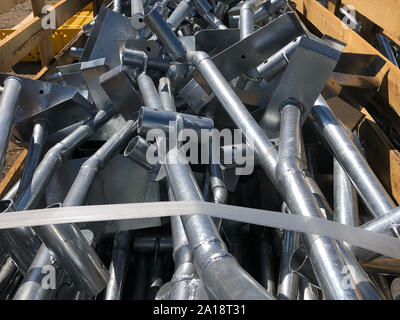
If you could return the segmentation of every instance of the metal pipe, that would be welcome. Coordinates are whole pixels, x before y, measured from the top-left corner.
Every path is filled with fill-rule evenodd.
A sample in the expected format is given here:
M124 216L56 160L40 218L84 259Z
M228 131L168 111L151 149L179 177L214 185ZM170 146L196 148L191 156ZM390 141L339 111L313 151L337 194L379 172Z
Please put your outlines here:
M210 178L210 185L214 200L215 203L226 204L228 200L228 189L225 183L221 168L219 164L220 159L216 159L215 154L213 151L212 143L211 141L209 146L210 160L209 168Z
M137 50L128 49L124 49L125 55L127 55L129 58L134 57L140 60L142 64L138 66L142 67L143 71L143 73L145 73L147 72L148 62L148 58L147 54L143 51Z
M299 276L294 272L290 271L290 260L294 252L299 245L300 238L300 234L295 232L285 230L284 237L279 270L279 277L277 289L277 298L280 300L296 300L298 296L299 288Z
M299 300L320 300L320 293L318 288L313 285L305 279L304 278L300 278L300 289Z
M4 88L0 98L0 129L2 133L0 136L0 172L2 172L9 142L11 133L12 126L16 115L17 109L22 87L21 81L16 77L11 76L7 78L4 82Z
M47 249L45 245L42 244L35 257L23 281L19 287L12 300L48 300L53 299L58 292L63 282L67 276L57 263L57 259L53 252ZM93 246L93 235L91 231L87 230L81 230L89 246ZM60 204L50 205L49 207L60 207Z
M43 194L45 188L48 184L56 171L62 164L64 160L68 158L76 148L93 135L97 129L107 122L115 113L114 109L109 109L107 110L101 110L74 130L71 134L55 145L48 151L36 169L30 184L28 188L20 196L17 202L17 211L27 210L35 207Z
M214 14L215 14L216 18L221 19L224 17L229 8L229 5L226 3L222 1L218 1L217 5L216 6Z
M246 38L254 32L254 14L256 6L257 6L266 0L248 0L244 2L240 9L239 27L240 29L240 38L241 40Z
M144 17L144 21L146 24L157 37L161 42L169 54L172 60L183 61L186 56L186 50L182 44L166 22L161 16L155 8L154 8Z
M220 102L224 109L236 125L237 127L241 129L246 138L246 143L251 145L254 150L257 160L273 183L277 186L275 175L275 168L277 161L277 151L261 128L252 116L226 80L207 54L204 52L197 51L188 53L188 61L196 66L213 91Z
M271 16L279 10L286 4L286 0L269 0L264 3L260 8L258 8L254 14L254 20L257 25L259 23Z
M40 247L40 242L31 228L22 227L20 228L2 230L0 233L0 238L4 248L16 264L18 268L24 276L26 274L33 259L34 259L36 250ZM13 212L16 211L16 207L14 201L10 200L2 200L0 203L0 209L1 213Z
M122 0L113 0L113 11L120 14L122 13Z
M289 62L289 58L293 53L299 44L302 37L298 37L278 51L271 56L265 61L259 65L256 69L260 78L264 78L264 80L269 81L273 79L286 68Z
M168 138L169 133L174 133L176 126L181 130L190 129L195 131L200 134L202 130L212 130L214 126L213 120L209 118L203 117L187 114L168 111L161 111L146 107L142 107L139 112L139 116L138 133L143 134L147 133L151 130L156 128L165 133Z
M301 138L300 123L301 111L298 105L286 104L282 109L280 138L279 155L279 160L276 170L277 180L281 183L285 201L293 214L325 218L314 198L303 174L303 164L301 156ZM380 296L372 285L366 289L357 286L359 278L366 278L359 272L349 272L349 280L352 285L347 287L340 285L344 278L343 271L351 268L347 265L357 268L357 262L353 255L339 242L334 241L327 237L323 237L310 234L303 234L303 241L315 275L326 299L379 299Z
M131 17L132 25L137 31L141 30L145 27L144 18L144 9L142 0L131 0Z
M55 276L53 272L56 272L55 259L52 253L42 244L35 257L25 277L23 282L19 287L12 300L49 300L56 289L56 287L52 287L52 282L56 284ZM49 277L50 283L45 283L45 277ZM47 286L43 286L44 283Z
M46 120L42 119L36 122L33 128L32 136L30 140L29 147L22 175L17 192L17 196L23 193L28 186L32 178L36 168L40 160L47 137L48 129L48 124Z
M194 0L195 2L196 7L197 11L202 18L208 23L211 28L216 29L228 29L215 15L211 13L211 9L212 9L211 5L206 1L208 0Z
M109 275L107 270L95 252L90 246L79 228L74 224L62 224L58 225L41 226L33 228L46 246L50 252L54 252L58 262L69 276L78 290L92 297L102 291L106 286L109 279Z
M181 0L175 9L168 18L166 22L171 26L171 29L175 31L183 21L189 13L193 7L193 0Z
M193 215L181 217L184 228L193 253L196 268L203 281L210 298L227 299L274 299L239 265L234 257L229 254L210 216ZM190 166L182 163L179 159L180 155L178 149L171 149L168 154L165 165L169 183L170 183L176 201L189 200L203 201L203 197L191 170Z
M367 162L354 143L348 136L341 126L324 99L320 95L312 109L312 114L319 126L324 137L332 149L336 158L346 172L360 196L374 217L378 217L383 215L395 208L394 203L370 167Z
M207 292L206 294L202 280L200 279L193 262L193 257L192 250L189 244L180 216L171 217L171 228L173 244L173 256L175 264L175 271L171 281L172 286L170 291L169 298L171 300L191 300L208 299ZM169 192L168 192L170 201L175 201L171 187L169 187Z
M248 147L246 147L246 144L242 143L243 144L225 145L220 147L220 164L227 168L234 168L238 167L245 166L244 160L245 158L248 162L252 161L256 165L258 164L257 159L254 158L254 154L248 154Z
M366 223L361 226L362 229L370 231L380 233L384 233L393 236L397 236L396 231L397 227L400 223L400 207L396 207L396 208L384 215L374 219ZM352 246L352 250L356 255L362 262L366 262L379 257L379 254L362 248Z
M146 64L148 69L157 70L163 72L167 72L170 66L170 59L167 57L161 57L156 59L152 58L148 58L146 54L143 51L133 50L125 48L122 53L122 62L125 66L136 67L142 67ZM146 56L143 56L143 52L144 54ZM145 70L147 69L143 68Z
M254 243L257 247L255 249L255 253L258 258L257 271L259 279L259 283L263 286L270 295L276 297L276 285L274 265L274 258L273 254L272 241L269 229L262 227L258 226L250 225L250 234L254 239Z
M176 108L175 103L173 91L170 79L167 77L162 77L159 79L158 92L161 101L163 110L167 111L176 112Z
M105 300L121 300L122 292L124 284L129 257L129 252L131 240L131 233L128 231L122 231L124 232L119 232L115 235L113 248L112 251L112 259L109 270L110 275L110 279L107 285L105 296Z
M73 238L74 234L79 234L79 230L76 225L71 224L69 225L56 225L48 227L44 230L40 230L38 233L40 237L44 236L48 239L46 243L51 243L47 246L55 252L73 281L80 290L92 296L98 293L93 291L103 289L105 284L101 282L108 280L102 263L98 259L96 253L86 246L86 251L81 251L85 246L81 243L82 248L77 248L64 246L57 244L58 238L52 239L52 235L51 230L55 230L56 234L60 233L64 234L64 239L76 242L77 240ZM124 145L135 131L138 122L133 120L128 120L122 129L116 133L92 156L81 166L80 170L71 187L64 201L64 206L76 206L83 205L86 199L91 186L98 173ZM100 289L82 287L78 282L84 282L80 279L82 276L81 272L85 278L95 277L98 272L104 280L100 278L89 281L98 281L97 287L104 286ZM79 267L82 261L87 261L84 268ZM50 254L44 251L43 256ZM95 267L95 271L90 269Z
M358 226L358 207L357 194L350 180L338 161L334 157L333 161L334 175L334 207L335 221L339 223L354 226Z
M248 112L240 100L236 95L206 54L197 52L188 55L189 60L193 62L198 68L226 110L238 127L242 129L247 139L253 138L254 149L257 158L264 170L277 187L280 189L280 185L276 180L274 172L276 165L277 155L275 149L258 125ZM314 264L320 268L322 278L328 282L324 284L327 288L325 290L328 296L334 296L344 298L357 298L357 294L353 291L348 294L339 288L336 288L335 281L332 281L331 275L323 275L326 270L322 265L325 262L329 265L328 270L333 265L340 266L343 262L337 254L338 249L333 246L330 239L320 237L314 241L311 251L316 251ZM302 200L308 206L312 206L307 210L311 210L319 216L323 216L316 203L308 186L302 191L305 191L304 197L294 194L292 187L287 190L287 195L294 199ZM327 251L324 253L335 257L336 261L321 261L316 258L321 257L319 250ZM304 208L301 210L293 210L297 209L291 201L286 201L291 211L301 213ZM342 269L336 268L336 280L343 278L341 273ZM304 183L301 178L300 182Z
M11 258L12 257L6 257L1 266L0 271L0 296L2 296L6 293L7 289L7 288L12 280L16 275L18 273L18 269L17 267Z
M86 241L78 228L72 224L65 224L61 225L55 225L35 227L35 232L49 249L55 252L58 258L62 260L63 264L66 268L66 272L70 275L77 287L82 291L90 295L95 295L99 292L106 286L108 278L107 272L99 259L92 249L88 246ZM26 210L35 207L43 193L45 188L55 172L77 147L92 135L96 130L110 119L116 112L112 109L100 111L93 117L86 121L68 136L49 150L37 168L33 176L31 183L18 200L17 206L18 210ZM65 239L74 239L67 242Z
M144 72L139 75L137 79L140 92L142 96L145 106L156 110L161 110L163 109L161 100L156 89L152 79L146 74Z
M135 162L148 171L154 170L157 164L150 164L148 161L147 154L151 154L155 155L157 151L157 146L148 144L147 141L139 136L135 136L129 143L124 151L124 156L130 159Z
M84 205L89 191L97 175L113 157L118 152L124 147L135 132L137 127L138 120L128 120L122 128L118 131L99 148L90 158L83 163L71 187L64 200L63 207Z
M175 264L175 271L170 283L171 288L170 288L168 293L166 294L170 300L195 300L208 298L201 280L200 280L194 265L193 260L192 252L185 233L180 216L170 217L171 224L172 240L173 256ZM145 156L150 148L155 148L155 146L150 144L145 140L139 136L136 136L129 144L124 153L125 155L133 152L138 156L130 159L136 162L139 158L139 164L147 170L151 170L153 167L147 160ZM175 200L171 187L169 185L168 192L168 196L171 202ZM165 299L165 297L159 296L165 293L161 290L156 299ZM154 249L154 244L152 241L152 245Z

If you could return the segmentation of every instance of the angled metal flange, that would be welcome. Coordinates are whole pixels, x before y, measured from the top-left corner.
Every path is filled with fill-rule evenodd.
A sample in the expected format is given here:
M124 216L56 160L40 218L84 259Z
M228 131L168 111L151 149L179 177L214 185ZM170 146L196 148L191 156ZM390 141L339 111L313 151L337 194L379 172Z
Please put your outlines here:
M304 123L315 101L322 90L326 82L331 75L339 59L341 51L328 45L322 40L312 40L303 36L291 57L288 65L283 73L278 80L264 114L261 119L260 126L264 128L269 138L274 138L279 136L281 114L280 109L283 102L289 98L300 103L303 109L301 121Z
M63 83L66 85L83 89L87 90L87 86L85 81L81 73L81 63L75 63L71 64L62 66L57 66L57 69L60 73ZM93 101L89 93L89 95L88 100Z
M90 190L87 197L86 204L91 205L100 203L107 204L147 202L160 201L160 193L158 184L152 181L144 169L137 164L126 158L122 155L116 154L104 168L101 175L96 177ZM80 169L87 158L81 158L68 160L59 168L46 189L45 195L46 203L59 202L63 201ZM105 229L101 228L101 232L108 233L119 231L147 228L161 226L161 221L159 217L154 218L138 219L126 221L110 221L101 224ZM99 225L90 222L78 224L81 229L90 229L99 237Z
M81 62L81 70L82 76L85 81L87 86L90 93L93 98L95 104L98 109L104 109L112 103L111 100L101 86L100 83L99 76L109 71L109 67L106 63L106 58L102 58L85 62Z
M106 59L105 63L111 68L116 67L121 64L120 51L120 40L135 39L139 33L132 27L130 19L112 11L102 6L96 18L94 26L89 38L86 43L84 50L81 57L80 62L84 62L101 58L105 58Z
M246 38L237 42L233 45L212 57L212 60L227 81L229 81L242 74L246 74L249 70L256 67L292 40L304 33L304 30L296 15L292 13L286 13L258 30ZM192 73L193 78L199 83L208 94L211 94L211 89L203 78L198 70L194 70Z
M53 83L34 80L28 78L18 77L22 84L22 88L19 103L19 108L14 122L13 137L14 141L19 142L29 142L32 134L33 127L36 121L43 119L49 121L49 132L50 134L75 123L81 120L87 119L96 109L87 99L88 95L88 91L72 87L59 85ZM3 85L4 80L9 76L6 74L0 74L0 85Z
M349 53L347 52L342 54L334 70L333 75L334 79L342 86L377 90L380 86L380 82L376 77L381 69L386 63L384 59L377 55L369 54Z
M142 105L142 100L140 95L135 88L133 79L128 72L124 70L122 64L109 71L103 74L99 77L100 84L103 89L111 100L117 110L121 113L123 117L127 120L132 118L132 114L138 110Z

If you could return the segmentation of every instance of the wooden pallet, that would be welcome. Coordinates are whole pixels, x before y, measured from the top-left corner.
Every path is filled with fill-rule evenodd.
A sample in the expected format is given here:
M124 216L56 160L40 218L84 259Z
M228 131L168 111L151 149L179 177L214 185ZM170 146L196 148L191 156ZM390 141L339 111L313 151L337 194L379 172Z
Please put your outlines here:
M382 33L395 43L400 45L400 0L382 0L378 1L368 0L329 0L327 9L316 0L292 0L296 5L296 10L304 21L317 29L321 34L325 34L344 42L347 44L344 52L379 55L385 60L385 64L376 77L378 87L376 94L370 102L379 114L400 134L400 70L373 47L373 42L378 32ZM371 166L386 189L393 197L396 202L400 204L400 153L393 145L380 127L362 104L353 106L358 108L366 117L358 124L358 132L368 160ZM340 13L340 7L352 5L357 12L356 19L363 24L359 34L350 28L344 28L342 21L343 17ZM327 83L327 87L339 95L343 88L331 78Z
M6 72L32 50L38 45L41 59L42 66L46 66L54 58L53 53L50 36L53 29L43 29L42 25L42 21L46 21L46 15L55 14L56 28L62 25L75 14L91 2L90 0L62 0L58 2L49 10L47 14L42 14L42 9L45 4L45 0L31 0L32 5L33 15L19 27L17 31L8 36L0 42L0 72ZM15 0L6 0L5 4L1 4L2 10L8 9L21 1Z
M39 47L44 50L45 46L44 42L51 42L48 33L44 29L34 35L32 32L41 26L41 16L32 17L30 20L23 23L19 24L19 29L12 36L8 37L0 42L0 60L3 64L0 61L0 72L5 72L35 47L40 43L43 43ZM33 78L37 80L45 78L47 74L57 71L55 66L72 63L72 60L67 53L72 46L83 47L87 38L81 30L56 56L50 55L43 59L43 52L45 57L47 51L41 51L43 68ZM4 196L10 189L21 177L25 161L27 154L27 150L23 150L0 183L0 198ZM91 2L87 0L78 1L72 0L62 0L55 7L56 13L61 15L57 20L57 26L61 25L81 9ZM6 0L4 4L2 1L0 13L5 11L17 4L23 2L22 0ZM18 58L7 59L11 49L20 47L17 54ZM31 0L36 13L43 1ZM21 46L23 39L34 39Z
M382 32L396 43L400 43L400 0L382 0L378 1L364 0L330 0L328 10L315 0L293 0L296 4L296 10L308 21L319 30L322 34L326 34L346 43L348 43L344 51L349 52L365 54L376 54L383 58L386 62L376 78L379 83L377 95L370 101L391 124L396 131L400 134L400 70L389 61L372 46L368 41L376 38L377 32ZM362 22L366 31L359 34L349 28L345 29L341 20L338 16L339 7L350 3L357 9L359 8L361 13L356 15ZM375 8L379 5L379 10ZM385 21L381 23L376 21Z

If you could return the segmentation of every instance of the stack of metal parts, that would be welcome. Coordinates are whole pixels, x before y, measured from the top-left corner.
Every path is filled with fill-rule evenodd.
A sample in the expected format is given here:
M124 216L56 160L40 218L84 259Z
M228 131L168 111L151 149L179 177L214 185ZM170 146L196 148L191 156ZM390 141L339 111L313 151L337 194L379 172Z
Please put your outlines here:
M0 75L2 90L0 105L0 160L3 165L9 139L28 147L28 154L21 179L0 202L3 213L44 208L148 202L195 200L277 211L282 215L290 214L326 219L372 231L398 236L395 223L400 219L395 205L367 163L357 137L337 119L320 93L341 59L345 44L328 37L318 37L309 32L289 4L282 0L211 1L203 0L115 0L112 9L102 7L95 19L84 28L88 38L85 48L71 50L75 63L62 66L44 82L6 75ZM0 295L2 299L183 299L279 299L302 300L335 299L390 299L398 288L389 284L400 272L398 261L326 236L276 229L202 215L183 215L169 218L158 217L127 220L47 225L0 230ZM196 133L218 131L232 137L235 129L240 129L241 138L189 142L180 136L186 129ZM182 161L188 157L184 144L202 151L190 158L210 161ZM243 157L255 165L244 174ZM365 206L359 215L357 194ZM149 154L160 156L157 161L150 161Z

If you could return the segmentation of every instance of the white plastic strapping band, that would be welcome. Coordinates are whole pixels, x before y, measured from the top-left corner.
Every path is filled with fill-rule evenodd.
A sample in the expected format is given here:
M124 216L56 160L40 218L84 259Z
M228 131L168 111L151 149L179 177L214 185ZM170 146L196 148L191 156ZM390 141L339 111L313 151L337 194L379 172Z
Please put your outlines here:
M42 225L55 224L129 219L161 217L181 215L206 215L276 228L327 236L333 239L346 242L393 258L400 259L400 239L350 226L319 218L299 216L270 211L196 201L173 201L169 202L155 202L120 204L55 208L3 213L0 217L0 229L6 229L20 227L29 227Z

